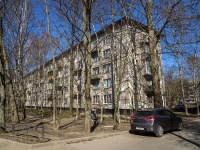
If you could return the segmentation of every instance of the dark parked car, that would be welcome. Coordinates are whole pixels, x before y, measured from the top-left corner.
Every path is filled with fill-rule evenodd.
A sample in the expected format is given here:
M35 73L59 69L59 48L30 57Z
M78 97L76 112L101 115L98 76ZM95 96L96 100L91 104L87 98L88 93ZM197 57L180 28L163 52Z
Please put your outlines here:
M179 104L175 106L174 109L176 111L184 111L185 109L184 105L183 104Z
M181 117L178 116L170 111L166 109L160 108L156 108L158 109L150 109L138 110L131 118L130 125L131 123L131 131L136 134L140 132L150 132L154 133L157 137L161 137L165 131L176 130L177 130L181 131L183 128L183 123Z

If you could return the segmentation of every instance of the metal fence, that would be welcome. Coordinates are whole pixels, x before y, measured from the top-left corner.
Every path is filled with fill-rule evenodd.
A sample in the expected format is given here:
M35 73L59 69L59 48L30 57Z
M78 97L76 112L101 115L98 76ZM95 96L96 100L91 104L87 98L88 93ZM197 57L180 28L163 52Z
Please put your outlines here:
M45 132L44 127L43 125L37 125L33 126L25 124L6 124L0 123L0 127L1 127L5 128L8 133L11 133L12 136L19 136L23 137L24 136L28 136L32 138L32 139L36 139L41 140L44 144L45 140L44 142L44 136Z

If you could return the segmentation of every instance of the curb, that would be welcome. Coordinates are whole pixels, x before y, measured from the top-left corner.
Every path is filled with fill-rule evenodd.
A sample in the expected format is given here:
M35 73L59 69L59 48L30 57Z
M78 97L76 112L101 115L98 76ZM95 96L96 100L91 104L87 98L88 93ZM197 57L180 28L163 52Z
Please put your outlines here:
M69 144L82 142L87 141L92 141L92 140L104 138L117 135L125 133L128 133L128 131L120 131L118 132L106 134L97 135L84 137L71 139L63 140L49 142L45 143L33 144L28 144L17 142L18 141L13 141L5 139L1 139L1 140L6 141L15 146L22 146L27 149L38 148L53 146L60 144Z

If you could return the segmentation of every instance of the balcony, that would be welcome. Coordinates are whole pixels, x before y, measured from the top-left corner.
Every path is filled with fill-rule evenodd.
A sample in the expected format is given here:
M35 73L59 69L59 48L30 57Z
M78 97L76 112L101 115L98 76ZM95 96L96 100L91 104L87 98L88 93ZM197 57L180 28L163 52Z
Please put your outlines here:
M83 94L83 92L81 91L76 92L78 91L74 91L73 93L74 97L77 97L77 95L80 96L84 95Z
M97 75L91 75L91 80L100 80L101 79L101 75L99 74L95 74Z
M100 90L100 87L94 87L93 85L92 90L96 91Z
M139 42L140 46L139 44L140 48L144 49L146 47L144 46L149 46L149 42L148 42L147 38L143 38L142 40L141 38Z
M152 80L152 78L153 78L151 74L147 73L142 76L148 81Z
M98 45L93 45L92 49L92 53L91 51L92 55L94 53L98 53L98 47L99 49Z
M54 76L49 76L47 77L48 81L52 83L54 79Z
M56 87L62 87L63 86L61 82L56 82Z
M60 82L56 82L56 89L61 90L62 88L63 87L64 87L62 83Z
M83 69L79 67L75 67L74 69L74 73L81 72L82 70Z
M153 86L150 86L146 85L145 87L144 85L144 90L145 94L149 96L153 96L154 95L154 91L152 87Z

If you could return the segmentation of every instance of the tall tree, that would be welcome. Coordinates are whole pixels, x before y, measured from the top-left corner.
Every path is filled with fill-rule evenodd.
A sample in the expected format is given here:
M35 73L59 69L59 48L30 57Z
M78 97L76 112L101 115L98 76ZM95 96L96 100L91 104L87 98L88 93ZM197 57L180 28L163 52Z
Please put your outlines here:
M3 28L3 15L1 14L4 14L5 5L2 3L0 3L0 13L1 11L0 20L0 132L6 131L5 130L5 122L6 124L5 115L5 106L6 98L6 94L5 87L6 89L5 82L5 78L4 57L3 48L4 50L3 37L4 33Z
M158 54L159 53L157 49L157 38L155 34L155 30L153 20L152 10L152 6L153 4L151 0L147 0L146 7L145 6L147 16L148 28L149 41L149 45L151 56L151 68L153 80L152 85L153 83L154 95L154 107L162 107L162 99L160 85L159 67Z
M82 0L83 10L83 35L84 33L83 40L83 45L85 52L85 102L85 133L89 134L91 131L91 98L90 94L91 84L91 19L92 7L95 1L96 0Z
M49 41L51 46L52 56L53 61L52 59L53 73L53 87L52 91L53 107L53 125L56 130L57 128L57 108L56 93L56 78L55 80L56 76L55 59L55 50L54 45L52 39L51 31L50 28L51 30L50 22L49 9L48 4L46 0L44 0L44 2L46 10L47 23L48 31Z
M69 47L69 53L67 53L68 56L66 57L69 57L69 77L70 81L69 86L70 99L69 112L72 116L73 114L74 94L74 79L75 69L73 68L76 68L78 73L81 66L75 66L75 60L76 56L78 61L79 57L80 51L81 50L77 51L75 45L80 42L79 36L80 38L79 31L81 30L79 22L80 22L81 18L79 17L80 11L80 2L77 0L72 1L60 0L59 1L55 0L56 4L58 3L59 4L57 8L58 12L58 16L61 18L61 22L63 22L64 19L66 21L63 23L62 30L60 33L62 37L66 40L66 42ZM78 64L80 62L77 62L77 63ZM63 32L64 29L64 34Z

